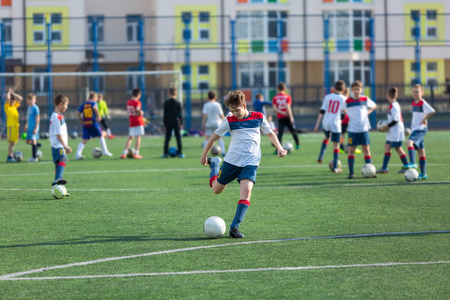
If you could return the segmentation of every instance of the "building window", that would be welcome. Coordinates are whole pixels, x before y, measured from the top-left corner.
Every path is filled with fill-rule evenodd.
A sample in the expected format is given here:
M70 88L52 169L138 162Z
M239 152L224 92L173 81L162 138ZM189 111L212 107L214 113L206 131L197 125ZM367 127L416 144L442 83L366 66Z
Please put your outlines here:
M435 10L427 10L426 12L426 16L427 20L433 20L433 21L437 19L437 11Z
M61 25L62 23L62 17L61 13L53 13L55 14L51 14L51 24L54 25Z
M93 41L93 22L95 21L97 25L97 42L101 42L100 43L104 41L104 16L96 15L98 16L88 16L87 21L88 19L88 40L91 44Z
M278 62L257 62L250 62L240 63L238 71L239 73L239 83L241 88L259 88L268 86L271 87L276 87L279 82L279 77ZM286 65L284 64L282 69L283 75L287 74L286 69ZM287 81L285 77L285 82Z
M209 90L209 82L203 81L198 81L198 89L201 90Z
M45 19L44 14L33 14L33 25L44 25L45 23Z
M330 61L329 74L329 79L332 86L337 80L342 80L349 86L356 80L360 80L366 86L371 85L370 78L371 73L370 68L370 61Z
M429 72L437 72L437 63L435 62L427 62L426 65L426 71Z
M202 23L209 23L210 15L209 17L209 12L200 12L199 15L199 22Z
M33 90L36 95L42 95L47 93L49 85L49 77L47 76L34 76L33 79ZM46 73L47 71L46 69L42 68L36 68L32 71L35 73Z
M47 31L45 15L40 13L36 14L33 14L33 43L38 44L42 44L46 42L47 36L46 31ZM53 43L62 43L63 39L62 28L62 13L52 13L50 16L51 28L51 32L50 37Z
M127 42L130 43L136 43L139 41L139 37L141 36L139 25L139 21L141 17L140 15L128 15L127 18Z
M198 68L198 75L208 75L209 73L209 66L207 65L199 65Z
M61 43L62 41L62 32L59 30L57 30L53 31L52 29L51 38L53 43Z

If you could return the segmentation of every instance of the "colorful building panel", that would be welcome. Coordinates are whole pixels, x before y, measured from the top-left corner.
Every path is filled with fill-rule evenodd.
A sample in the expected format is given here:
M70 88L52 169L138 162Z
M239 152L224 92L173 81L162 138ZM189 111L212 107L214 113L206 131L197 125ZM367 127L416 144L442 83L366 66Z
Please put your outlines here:
M431 85L436 86L444 80L445 76L445 59L421 59L420 70L421 78L420 76L421 83L425 89ZM404 60L404 76L405 84L413 84L417 82L417 75L415 63L415 60ZM408 94L412 93L411 92L411 88L407 89Z
M426 3L420 4L416 3L412 4L405 4L404 7L405 16L404 20L405 24L405 40L407 45L412 45L415 41L415 18L418 18L420 42L424 45L444 45L445 35L445 3Z

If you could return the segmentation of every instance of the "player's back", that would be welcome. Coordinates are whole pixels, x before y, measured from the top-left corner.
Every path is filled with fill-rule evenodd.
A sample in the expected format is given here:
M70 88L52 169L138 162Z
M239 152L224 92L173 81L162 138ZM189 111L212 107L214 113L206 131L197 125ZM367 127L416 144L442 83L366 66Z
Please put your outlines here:
M279 110L285 112L287 111L287 107L292 104L292 101L291 96L284 93L277 93L279 94L275 95L272 101L273 105ZM286 118L289 116L281 114L277 113L277 118Z
M208 102L204 104L204 105L202 113L207 115L206 116L206 120L205 125L208 126L218 126L221 122L221 116L223 113L222 109L219 103L215 102Z
M96 113L94 109L97 105L94 101L87 101L80 106L78 110L82 115L83 117L83 126L87 128L88 127L94 127L97 122L97 118Z
M336 93L332 93L325 96L321 109L324 111L324 115L322 123L324 129L328 131L335 132L341 132L341 113L344 108L343 108L346 97L340 94Z
M130 127L143 126L144 124L143 118L142 115L136 113L140 110L142 105L140 101L135 99L129 99L127 103L127 110L129 117L129 125Z

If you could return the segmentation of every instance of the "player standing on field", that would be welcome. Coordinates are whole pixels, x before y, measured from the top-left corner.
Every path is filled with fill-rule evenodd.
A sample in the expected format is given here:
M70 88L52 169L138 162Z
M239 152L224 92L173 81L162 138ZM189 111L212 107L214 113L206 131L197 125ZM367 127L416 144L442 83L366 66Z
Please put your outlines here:
M51 145L52 151L52 155L55 166L55 179L52 183L52 186L58 184L64 185L68 182L63 178L63 176L67 161L67 154L71 154L72 150L68 145L68 138L67 127L63 113L67 110L69 99L64 95L60 94L54 98L55 110L51 116L49 130L49 138ZM65 196L69 196L68 192Z
M7 163L13 163L17 162L13 157L13 149L19 138L19 113L17 108L19 107L21 102L23 98L19 95L15 93L11 88L6 95L6 101L4 107L6 118L7 131L8 149Z
M100 121L104 129L106 130L108 139L112 139L116 137L112 134L110 129L107 123L107 119L110 119L108 108L106 100L104 100L103 96L104 95L99 93L98 96L98 107L101 118L101 121Z
M27 160L29 162L38 162L37 155L37 150L40 144L38 146L37 139L39 138L39 134L40 112L38 107L36 104L36 96L32 93L27 95L28 108L27 111L27 121L24 127L24 131L26 132L26 143L31 144L32 148L32 157Z
M214 132L223 121L225 119L222 108L220 104L216 102L216 95L214 91L208 91L208 102L203 105L202 116L202 129L205 135L205 139L204 146L206 146L207 142ZM219 143L221 150L222 156L225 156L225 147L223 139L219 139Z
M423 88L419 83L413 86L412 92L414 99L412 106L413 108L412 113L411 130L412 132L407 142L408 151L410 162L405 168L417 168L415 156L415 149L417 149L419 155L420 171L421 171L417 180L426 180L428 177L426 171L426 161L424 139L428 129L428 123L427 119L435 113L435 110L422 98L423 94Z
M142 110L142 104L140 100L142 92L139 88L135 88L132 92L132 99L128 100L127 105L127 110L129 117L129 136L122 154L120 157L121 159L125 159L132 142L132 141L136 136L135 148L135 152L133 156L134 159L143 159L139 152L141 142L141 138L145 133L144 125L144 121L143 117L144 113Z
M357 80L351 84L353 96L346 99L343 108L346 110L349 117L348 136L348 144L349 148L348 157L349 174L348 178L350 179L354 178L354 170L355 150L358 145L362 145L364 156L365 164L371 164L372 160L370 150L370 139L369 135L370 125L368 115L374 111L377 106L370 98L361 95L363 91L363 86L361 81Z
M278 124L278 139L281 144L282 140L283 134L285 126L287 127L291 133L294 139L296 145L296 149L300 149L300 144L298 136L296 131L295 126L292 109L291 110L292 101L291 96L286 94L286 85L284 82L280 82L277 87L278 94L274 96L272 102L274 111L277 112Z
M325 139L322 142L321 148L317 162L322 163L325 151L330 140L333 142L333 172L338 173L342 173L342 169L338 168L339 155L340 149L339 149L341 130L341 114L345 114L345 109L343 108L346 97L341 94L345 91L345 81L340 80L335 83L335 93L332 93L325 96L321 109L319 113L314 131L317 133L320 122L323 116L322 127L325 135Z
M400 106L396 100L398 93L397 88L393 87L388 90L386 97L390 104L387 119L388 124L381 128L381 131L384 132L388 131L387 138L386 136L385 152L383 161L383 165L381 169L377 170L377 173L381 173L384 174L388 173L388 164L391 157L391 148L395 148L396 152L398 153L403 164L405 167L407 164L407 156L402 147L402 144L404 140L404 125ZM398 173L404 173L404 170L402 170Z
M240 197L234 218L231 224L229 233L232 238L244 238L243 234L239 232L239 227L250 205L251 192L256 180L256 173L261 157L260 141L261 139L261 131L266 134L277 149L278 156L282 157L286 155L287 151L283 149L277 138L276 134L272 131L269 124L263 114L258 112L251 112L247 110L245 95L240 91L229 92L225 100L225 105L231 110L225 120L219 127L212 136L204 149L200 160L201 164L205 165L209 163L211 167L210 178L210 184L215 194L221 193L229 183L237 179L240 184ZM228 131L231 136L231 142L227 154L221 167L220 168L221 158L217 157L208 159L207 155L214 144L220 137L225 135Z

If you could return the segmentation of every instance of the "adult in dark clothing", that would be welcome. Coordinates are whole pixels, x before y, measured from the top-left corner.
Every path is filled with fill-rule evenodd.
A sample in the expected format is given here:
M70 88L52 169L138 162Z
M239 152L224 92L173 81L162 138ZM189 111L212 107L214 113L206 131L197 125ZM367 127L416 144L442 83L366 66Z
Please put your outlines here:
M170 87L169 92L170 98L164 102L164 128L165 132L164 153L161 158L167 158L168 156L169 143L172 135L172 131L174 131L177 142L177 156L181 158L185 157L182 151L182 147L180 131L183 127L182 114L182 106L180 102L174 98L177 96L177 89L174 87Z

